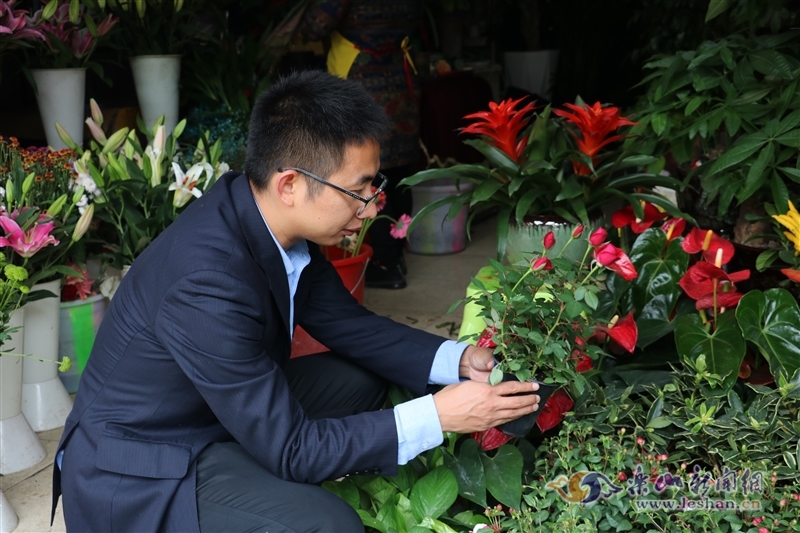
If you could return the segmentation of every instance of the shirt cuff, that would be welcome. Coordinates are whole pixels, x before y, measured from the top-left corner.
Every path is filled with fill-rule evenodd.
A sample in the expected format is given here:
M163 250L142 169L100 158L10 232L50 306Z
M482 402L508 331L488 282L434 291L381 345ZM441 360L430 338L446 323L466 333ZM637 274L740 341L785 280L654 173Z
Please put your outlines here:
M446 340L441 344L436 353L431 369L428 383L444 385L459 383L459 366L462 354L469 344L454 341L450 340Z
M440 445L443 441L443 435L436 408L432 395L428 395L394 406L394 413L398 438L398 464L403 465L421 453Z

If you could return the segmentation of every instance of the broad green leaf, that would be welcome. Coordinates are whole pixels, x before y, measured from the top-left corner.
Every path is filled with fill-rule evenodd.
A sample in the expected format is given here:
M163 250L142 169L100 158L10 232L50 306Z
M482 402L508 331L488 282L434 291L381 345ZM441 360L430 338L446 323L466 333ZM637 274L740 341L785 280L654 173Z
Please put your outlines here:
M638 329L637 347L644 348L673 331L674 325L670 318L677 302L677 297L673 297L673 294L660 294L649 300L636 318L636 322Z
M760 273L773 264L778 257L778 250L768 250L763 252L757 257L755 266Z
M775 288L764 292L756 290L747 293L738 304L736 311L736 316L746 340L754 343L769 362L772 373L777 379L778 373L790 378L800 366L800 310L796 301L788 291Z
M503 151L479 139L464 140L464 144L472 146L482 153L488 159L489 163L499 171L506 179L511 180L519 173L519 165L514 161Z
M755 70L766 75L770 75L785 79L792 79L793 76L792 67L788 60L781 54L774 50L758 50L749 55L750 62Z
M664 131L666 127L668 122L668 117L664 114L656 114L651 117L650 123L655 133L660 136Z
M800 128L798 128L776 137L776 141L786 146L794 148L800 148Z
M457 177L478 183L488 179L489 169L480 165L463 164L440 169L430 169L422 171L401 180L398 185L403 186L413 186L428 181L436 179L449 178Z
M798 183L800 183L800 170L795 168L787 167L779 167L779 170L786 174L789 178Z
M481 453L477 441L471 438L464 441L461 445L457 459L445 454L445 462L456 477L459 495L477 504L483 508L487 507L486 494L486 485L483 465L480 457Z
M574 198L580 196L583 192L581 184L576 180L574 176L570 176L563 184L561 190L555 199L557 201Z
M739 115L729 111L725 118L725 126L728 133L731 136L735 135L738 131L741 125L742 119Z
M434 469L417 481L412 489L410 497L412 513L417 520L421 522L425 517L438 518L454 503L458 495L458 483L452 472L447 467L441 466Z
M763 145L765 141L758 141L754 142L747 142L729 149L718 158L711 168L710 173L718 173L724 170L740 163L758 151Z
M744 357L746 345L733 312L727 312L719 314L716 320L716 327L713 331L705 328L699 314L690 314L678 317L675 321L675 342L679 354L684 361L695 361L699 356L704 355L707 363L708 371L719 376L724 376L723 390L707 391L709 393L726 393L734 384L737 378L739 369Z
M690 100L686 107L684 111L684 115L687 116L691 115L697 108L707 100L707 97L701 96L696 96Z
M360 487L363 490L381 506L390 500L398 491L397 487L388 482L384 477L374 477Z
M787 187L780 176L776 171L773 171L771 175L770 185L774 204L777 210L782 213L788 211L789 192Z
M481 461L483 462L486 479L486 486L491 495L503 504L519 509L522 492L522 477L523 457L516 447L506 444L498 449L494 457L491 458L481 453Z
M387 526L377 519L369 514L366 510L361 509L357 509L357 512L363 523L367 526L377 530L383 533L389 533L389 530Z
M715 18L725 11L729 7L730 0L710 0L706 14L705 19L705 23Z
M651 420L647 423L646 427L653 428L657 429L666 427L672 424L672 422L668 418L664 417L658 417Z
M760 152L756 161L752 164L745 180L744 190L740 193L743 198L749 197L767 181L766 168L772 161L774 153L774 143L768 143L764 149Z
M491 181L487 181L479 185L472 194L471 202L470 205L475 205L476 203L490 199L504 184L499 181L493 180Z
M391 500L380 506L376 515L376 519L386 525L390 532L393 530L399 532L407 531L406 520L403 514L397 506L397 497L402 495L398 493Z
M741 105L750 104L756 102L769 94L772 90L772 88L767 88L763 89L760 89L749 91L743 94L733 101L730 105Z
M359 490L353 482L349 479L346 478L340 481L326 481L322 483L322 488L327 490L338 496L357 510L360 508L360 501Z

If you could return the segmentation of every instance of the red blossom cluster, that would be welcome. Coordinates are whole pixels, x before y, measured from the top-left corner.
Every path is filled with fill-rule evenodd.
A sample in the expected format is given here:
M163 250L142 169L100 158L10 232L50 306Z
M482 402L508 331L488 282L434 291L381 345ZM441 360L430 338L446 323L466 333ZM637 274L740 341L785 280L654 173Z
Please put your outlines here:
M524 137L518 140L519 133L528 123L530 119L529 113L534 109L535 102L530 102L521 108L516 110L517 105L528 97L523 97L516 100L510 99L504 100L499 103L489 102L490 110L466 115L464 119L476 119L479 120L462 129L460 133L467 133L484 135L489 138L489 143L502 151L516 162L520 162L523 150L527 143L528 138Z

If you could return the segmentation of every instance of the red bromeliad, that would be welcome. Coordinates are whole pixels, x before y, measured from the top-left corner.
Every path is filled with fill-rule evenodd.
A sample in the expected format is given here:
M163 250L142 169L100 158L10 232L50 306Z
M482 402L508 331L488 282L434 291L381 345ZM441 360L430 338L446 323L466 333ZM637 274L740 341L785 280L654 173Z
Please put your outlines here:
M600 149L609 144L622 138L621 134L608 136L620 127L628 125L635 125L637 124L620 115L620 110L617 106L602 107L599 101L592 106L585 104L581 106L568 103L564 105L575 113L571 113L562 110L554 109L553 113L575 124L581 133L581 137L575 136L579 150L593 160ZM573 161L573 171L579 175L591 175L592 171L582 162Z
M529 103L520 109L514 108L527 97L523 97L517 100L509 99L502 101L498 104L494 102L489 103L490 111L483 111L465 116L465 119L477 119L484 122L475 122L462 129L460 133L468 133L484 135L491 139L489 143L502 151L516 162L520 162L523 149L527 143L527 137L518 140L520 131L529 123L529 114L534 108L534 102Z
M630 225L631 229L634 233L639 234L649 228L656 222L663 220L668 216L667 213L662 212L654 205L650 203L644 202L643 206L644 212L644 219L638 219L634 213L632 206L628 206L621 209L614 213L611 220L612 224L615 228L622 228Z

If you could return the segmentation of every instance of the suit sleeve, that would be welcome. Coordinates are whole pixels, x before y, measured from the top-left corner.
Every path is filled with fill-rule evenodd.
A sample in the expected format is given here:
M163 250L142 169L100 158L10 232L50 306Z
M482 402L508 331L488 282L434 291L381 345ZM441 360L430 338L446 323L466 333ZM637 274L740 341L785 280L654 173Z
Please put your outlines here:
M293 398L282 370L275 363L263 344L265 328L284 328L280 318L273 315L270 294L259 294L241 280L225 272L204 270L190 274L170 289L156 318L156 335L198 390L223 425L261 464L283 479L301 482L314 483L356 472L394 475L397 468L397 438L394 415L391 410L366 413L338 419L309 420L298 402Z

